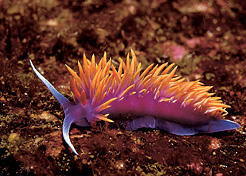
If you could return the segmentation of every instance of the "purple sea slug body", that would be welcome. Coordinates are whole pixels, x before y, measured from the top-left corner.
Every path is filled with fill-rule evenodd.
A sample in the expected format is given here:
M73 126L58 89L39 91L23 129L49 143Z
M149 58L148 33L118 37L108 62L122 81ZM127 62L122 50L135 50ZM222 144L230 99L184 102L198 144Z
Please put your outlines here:
M194 81L188 82L179 76L175 75L176 68L173 64L169 65L165 63L159 66L155 66L151 65L143 71L141 69L141 63L138 63L135 53L131 50L131 62L128 54L125 62L119 57L119 69L115 68L110 59L108 62L105 54L97 65L93 54L91 61L83 55L83 66L78 61L79 75L68 66L67 67L72 76L70 82L72 92L74 96L74 102L71 102L56 90L49 81L46 80L35 68L30 59L32 68L36 74L47 87L62 106L65 114L65 118L63 124L63 138L76 155L77 153L70 140L69 135L70 126L74 123L77 125L85 127L96 121L101 120L112 122L118 118L120 114L134 114L133 118L127 121L126 129L131 130L135 130L141 128L155 128L163 130L176 135L193 135L199 133L209 133L237 129L240 125L234 121L219 119L227 114L226 108L231 107L223 104L219 97L213 97L213 93L207 92L212 88L209 86L204 86L200 81ZM113 119L108 118L109 114Z

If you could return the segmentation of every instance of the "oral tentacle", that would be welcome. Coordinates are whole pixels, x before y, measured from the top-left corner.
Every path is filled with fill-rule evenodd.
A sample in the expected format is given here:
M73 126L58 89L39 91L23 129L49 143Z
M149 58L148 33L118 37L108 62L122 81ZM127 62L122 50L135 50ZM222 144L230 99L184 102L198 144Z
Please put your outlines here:
M65 141L75 154L78 155L78 154L70 140L69 134L70 128L72 124L73 122L74 124L74 121L70 114L69 114L67 115L66 115L64 120L63 123L63 129L62 131L63 137Z
M64 110L66 109L67 105L71 104L70 103L70 101L54 88L54 86L46 79L40 74L34 66L31 60L28 61L30 62L32 69L33 69L35 73L38 77L45 85L50 91L52 94L59 102L62 106Z

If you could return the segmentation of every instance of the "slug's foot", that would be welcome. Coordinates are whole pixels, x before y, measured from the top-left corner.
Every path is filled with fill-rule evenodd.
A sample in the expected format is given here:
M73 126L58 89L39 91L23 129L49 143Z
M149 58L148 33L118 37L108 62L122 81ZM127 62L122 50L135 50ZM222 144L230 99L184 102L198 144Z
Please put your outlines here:
M200 133L212 133L229 130L233 130L239 128L240 126L238 123L228 120L219 119L215 120L211 120L206 124L202 125L190 126L184 125L177 123L163 120L157 119L154 117L150 116L146 116L144 117L138 118L131 121L127 124L126 129L129 130L136 130L140 128L154 128L166 131L172 134L185 136L186 135L194 135Z
M163 120L159 120L158 123L158 129L166 131L172 134L179 135L193 135L199 133L194 128L186 126L186 125L179 124L174 122L171 122Z
M127 124L126 129L129 130L136 130L140 128L154 128L166 131L173 134L180 135L192 135L196 134L196 131L194 129L186 127L176 123L163 120L158 120L154 117L150 116L146 116L144 117L138 118L131 121Z
M126 127L127 130L136 130L140 128L156 128L157 126L157 121L154 117L150 116L144 116L146 117L141 117L133 120L128 123Z

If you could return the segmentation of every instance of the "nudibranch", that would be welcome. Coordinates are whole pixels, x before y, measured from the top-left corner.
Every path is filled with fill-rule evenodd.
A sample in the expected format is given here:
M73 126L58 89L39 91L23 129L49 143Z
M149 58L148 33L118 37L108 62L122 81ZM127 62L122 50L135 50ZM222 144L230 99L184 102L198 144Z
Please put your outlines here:
M62 132L65 141L76 155L77 153L68 136L71 124L75 124L83 127L88 126L93 122L101 120L109 122L113 122L119 118L123 121L124 114L132 114L131 118L126 118L126 130L135 130L141 128L154 128L164 130L170 133L178 135L193 135L199 133L210 133L236 129L240 127L238 123L228 120L224 120L221 118L227 114L226 108L231 107L222 103L221 97L213 97L214 93L208 93L212 86L206 86L202 83L198 81L185 81L185 79L175 74L177 67L173 64L165 63L159 66L152 64L142 71L141 63L138 63L135 53L131 49L131 61L128 53L125 63L120 57L118 69L113 65L111 59L107 60L105 52L101 60L96 63L94 54L90 61L83 54L83 64L78 63L79 75L66 65L67 69L71 74L70 85L75 102L71 102L54 88L51 83L42 76L36 69L30 60L32 68L36 74L47 87L62 106L65 114Z

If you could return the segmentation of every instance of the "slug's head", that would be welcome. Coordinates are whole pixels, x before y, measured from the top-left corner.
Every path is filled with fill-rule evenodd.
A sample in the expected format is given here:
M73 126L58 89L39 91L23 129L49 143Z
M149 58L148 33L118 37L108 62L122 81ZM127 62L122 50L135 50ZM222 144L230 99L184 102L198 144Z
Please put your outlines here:
M79 62L78 64L80 73L79 77L71 68L67 66L68 69L72 76L70 82L72 92L74 99L74 103L71 102L59 92L55 89L53 85L39 73L30 60L31 67L40 80L43 82L53 95L59 102L62 106L65 114L65 118L63 122L63 136L65 141L73 151L76 154L78 154L75 149L70 140L69 136L69 132L70 128L73 123L80 126L85 127L90 126L90 122L101 120L110 122L114 122L106 117L108 116L101 113L104 109L109 108L109 104L115 100L116 98L107 99L105 102L101 103L105 96L107 89L104 84L107 79L103 79L105 75L100 74L101 78L105 81L100 83L101 88L96 87L98 79L95 79L95 77L96 67L100 71L104 69L103 73L106 75L108 74L110 66L110 61L108 64L106 61L106 55L104 55L103 63L101 63L100 70L96 65L94 56L91 63L84 57L84 62L83 69Z
M65 141L73 151L76 154L78 154L72 144L69 138L69 131L72 123L74 123L80 126L89 126L89 124L86 118L87 111L88 113L86 106L83 106L83 104L79 103L76 104L72 103L65 97L59 92L55 89L53 85L38 72L30 60L30 62L31 66L35 73L39 78L46 86L50 91L53 95L59 102L62 106L65 114L65 118L63 124L63 136Z

